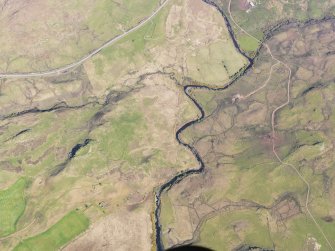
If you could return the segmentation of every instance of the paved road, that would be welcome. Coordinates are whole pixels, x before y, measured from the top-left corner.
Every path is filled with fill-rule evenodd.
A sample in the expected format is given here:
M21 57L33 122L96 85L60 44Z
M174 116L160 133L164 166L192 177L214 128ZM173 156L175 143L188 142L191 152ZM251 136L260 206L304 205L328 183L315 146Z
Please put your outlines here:
M131 28L124 33L117 36L111 39L105 43L100 47L89 53L89 54L75 62L60 68L45 71L37 72L15 73L0 73L0 79L15 78L39 77L59 74L63 73L76 67L80 65L86 61L91 58L105 48L108 47L126 36L130 33L135 31L142 27L156 16L160 11L170 0L165 0L150 16L143 20L137 25L132 28Z

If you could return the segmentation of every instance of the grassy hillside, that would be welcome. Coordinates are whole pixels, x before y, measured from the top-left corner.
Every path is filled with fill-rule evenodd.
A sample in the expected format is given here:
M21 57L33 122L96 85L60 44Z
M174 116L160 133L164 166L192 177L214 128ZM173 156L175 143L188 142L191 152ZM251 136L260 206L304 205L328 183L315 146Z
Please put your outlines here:
M16 224L18 220L25 210L26 202L24 191L26 184L26 179L20 178L19 180L7 189L0 191L0 237L8 235L16 231Z
M14 248L14 251L43 251L47 250L54 251L58 250L64 245L78 235L87 229L89 225L89 220L82 212L72 211L65 216L55 224L49 228L49 229L42 233L33 237L23 240L19 245Z

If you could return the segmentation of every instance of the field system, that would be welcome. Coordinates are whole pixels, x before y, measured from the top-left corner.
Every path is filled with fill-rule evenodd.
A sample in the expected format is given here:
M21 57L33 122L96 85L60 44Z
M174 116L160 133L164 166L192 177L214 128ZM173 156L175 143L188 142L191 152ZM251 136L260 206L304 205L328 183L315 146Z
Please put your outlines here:
M335 249L335 154L335 106L335 3L331 0L276 1L218 0L113 1L61 0L56 3L52 1L0 1L2 30L0 69L0 250L161 250L186 244L202 245L217 250L301 250L326 251ZM22 36L30 38L23 41Z

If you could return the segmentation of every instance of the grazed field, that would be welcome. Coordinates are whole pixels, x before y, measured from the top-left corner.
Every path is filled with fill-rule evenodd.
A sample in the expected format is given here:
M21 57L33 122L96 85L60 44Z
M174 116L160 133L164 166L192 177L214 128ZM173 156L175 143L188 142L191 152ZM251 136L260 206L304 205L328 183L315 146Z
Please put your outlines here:
M0 216L1 220L0 227L0 237L8 235L16 231L16 224L18 220L24 211L25 207L25 198L24 191L26 182L24 179L20 179L7 189L0 192Z
M22 241L19 245L14 248L15 251L36 250L36 251L53 250L57 250L69 241L79 234L83 232L87 228L89 224L88 220L84 214L80 212L72 211L65 216L59 221L46 231L36 236L27 239Z
M321 250L332 250L323 235L323 232L333 247L335 230L334 186L331 181L334 177L333 162L333 113L334 55L334 19L322 23L285 26L267 42L274 56L289 66L292 70L291 80L292 84L290 104L279 111L275 119L276 131L274 140L271 133L271 115L273 110L286 101L288 70L284 65L275 65L269 83L253 95L248 95L262 86L268 77L271 66L277 62L272 60L265 48L261 50L256 62L251 70L228 88L221 91L193 90L192 94L205 109L206 119L202 122L194 125L185 131L184 139L196 147L205 161L206 171L201 175L189 178L174 187L163 198L163 210L166 224L163 230L166 248L184 242L201 244L219 250L222 246L226 250L248 246L253 246L278 250L309 250L321 244ZM306 185L291 167L278 162L272 151L272 141L274 141L277 153L284 162L294 165L310 185L309 209L316 220L317 226L309 216L305 206L307 190Z
M41 0L33 1L27 1L23 0L15 1L1 0L0 3L1 12L0 17L0 25L2 32L0 39L1 43L0 72L14 72L41 71L71 63L82 57L86 54L104 43L108 40L122 33L135 25L151 13L159 4L158 0L143 1L133 0L122 0L112 1L102 0L96 1L90 0L74 1L76 0L46 1Z
M189 83L211 87L223 87L247 66L248 60L235 48L224 19L216 8L200 0L171 0L151 21L66 74L44 77L0 80L0 217L0 246L0 250L47 250L147 250L154 247L153 210L155 189L182 170L196 168L198 164L192 153L176 142L175 135L178 128L201 114L183 92L185 86ZM282 65L273 66L276 61L262 48L253 67L227 89L219 91L193 89L190 93L203 107L207 118L184 131L181 137L198 149L206 165L206 173L188 178L163 195L161 221L163 225L163 240L166 247L193 242L215 248L237 249L242 245L252 245L279 250L315 249L319 244L327 251L327 242L305 211L306 187L292 169L277 162L272 153L271 112L286 100L288 70ZM292 102L276 115L276 136L274 140L280 157L298 168L311 185L310 208L318 223L333 243L335 210L334 206L333 136L334 33L334 19L321 23L296 26L291 24L275 34L268 42L274 55L292 68ZM3 1L0 24L3 29L0 63L1 72L41 71L73 62L112 37L122 33L142 20L158 7L158 1L83 1ZM231 9L238 22L255 36L262 38L263 28L299 13L290 5L281 10L282 2L260 3L247 14L234 2ZM331 0L322 3L309 2L298 19L319 18L333 11ZM259 45L233 28L242 49L252 53ZM253 95L249 95L266 81L272 68L272 77L268 85ZM269 23L269 10L274 11L273 23ZM227 11L227 3L221 2L223 9ZM254 18L263 22L258 25Z
M125 250L131 248L146 250L152 245L153 234L152 230L153 190L177 172L198 165L193 155L175 141L175 133L184 123L199 115L193 104L183 93L183 78L193 78L213 86L224 85L232 75L244 67L247 61L233 46L223 18L217 10L201 1L185 1L173 0L150 22L100 53L83 65L66 74L48 77L1 80L0 113L0 138L2 145L0 149L0 167L1 190L7 189L20 177L27 177L29 182L24 191L25 211L17 216L15 229L0 241L0 250L28 248L38 242L43 247L49 245L56 249L67 244L88 226L70 234L68 239L58 234L59 222L64 222L64 216L77 209L90 221L90 227L67 248L82 249L86 247L110 250L122 245ZM207 72L208 64L215 64L222 74L213 75ZM100 1L98 15L110 7L107 2ZM107 24L92 23L94 29L108 30ZM132 21L123 20L129 17L117 17L113 24L121 21L130 26ZM123 2L136 10L137 3ZM130 236L139 242L124 242ZM139 231L144 225L149 231ZM204 63L194 66L195 61ZM217 54L214 59L209 52ZM23 65L20 71L26 71ZM152 8L156 5L152 0Z
M335 1L331 0L315 1L317 0L291 0L287 1L265 0L254 0L250 1L246 0L238 0L234 1L231 1L231 14L238 24L249 33L261 40L262 40L270 27L274 27L282 22L289 20L293 20L304 21L312 19L320 19L326 16L333 16L335 13ZM237 39L241 48L252 55L258 48L260 44L258 43L252 38L244 33L232 22L232 26ZM225 12L229 20L231 21L229 13L229 0L213 0L212 2ZM254 5L252 7L251 1Z

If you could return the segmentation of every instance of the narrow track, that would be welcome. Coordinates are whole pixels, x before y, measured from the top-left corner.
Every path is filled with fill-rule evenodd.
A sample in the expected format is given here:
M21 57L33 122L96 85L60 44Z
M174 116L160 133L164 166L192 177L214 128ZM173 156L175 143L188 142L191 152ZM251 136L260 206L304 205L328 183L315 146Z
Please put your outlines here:
M200 104L189 94L189 89L202 89L218 91L226 89L236 81L236 78L223 87L214 88L198 85L188 85L184 87L184 92L186 96L192 100L201 113L200 117L183 125L176 133L176 138L179 143L190 150L198 161L200 165L198 168L186 170L176 175L158 188L155 194L155 206L156 206L154 214L155 218L155 229L156 247L158 251L163 251L164 247L161 238L161 227L159 219L161 204L161 197L162 193L168 191L176 184L177 184L185 178L191 175L203 173L205 169L205 165L197 150L192 146L184 142L180 139L180 135L185 129L194 124L201 122L205 117L204 111ZM315 224L331 249L334 250L330 242L320 226L315 219L309 208L310 186L308 182L294 165L285 162L281 159L276 151L275 138L275 117L277 112L290 103L290 94L291 76L292 72L289 66L275 57L270 48L264 41L263 44L271 57L276 63L271 66L268 78L266 80L262 85L248 94L239 98L242 100L250 97L265 88L271 80L273 69L280 64L287 68L289 73L288 75L287 88L287 101L274 109L271 116L272 138L272 152L281 164L292 168L307 187L307 191L305 207L308 214ZM222 15L226 22L230 36L237 50L249 60L249 64L240 75L242 75L251 68L254 62L252 58L248 57L240 48L236 40L231 26L228 19L222 11L210 0L202 0L205 2L215 7ZM237 24L231 13L231 0L229 0L228 12L231 20L240 30L261 44L262 42L250 34Z
M276 139L275 122L276 113L290 103L290 95L291 79L292 71L289 65L280 60L273 56L272 52L269 46L265 42L264 45L267 49L272 59L278 62L275 65L279 63L283 65L288 70L287 93L287 98L286 102L285 102L274 109L271 115L272 139L272 151L275 156L279 162L283 165L289 166L291 168L295 171L301 180L307 187L307 192L305 204L305 207L308 214L317 227L331 249L331 250L335 250L334 249L331 244L323 230L314 217L309 208L309 201L311 188L309 183L303 176L299 170L293 165L289 163L283 161L278 154L276 150L275 137ZM229 11L230 18L235 25L243 32L261 44L261 41L246 31L240 26L237 23L233 17L231 11L231 0L229 0L228 13ZM268 78L264 85L247 95L245 98L249 97L264 88L268 83L271 78L273 66L271 68Z
M161 241L161 226L159 221L159 217L161 204L161 200L160 200L162 193L168 190L174 185L178 183L190 175L202 173L205 168L204 162L195 148L181 140L180 135L185 129L194 124L200 122L204 119L205 115L204 111L200 104L189 94L189 90L196 88L211 90L223 90L229 87L234 81L225 86L218 88L212 88L204 86L192 85L188 85L184 87L184 91L185 95L192 100L201 113L200 117L183 125L176 133L176 138L179 143L189 149L198 161L200 166L197 168L184 171L175 176L158 188L155 195L155 202L156 206L155 211L155 219L156 241L157 250L165 250ZM307 192L305 206L308 214L315 224L325 239L331 250L334 250L330 242L320 226L310 211L309 207L311 187L308 182L294 165L284 162L279 156L276 150L275 139L275 118L278 111L290 103L291 69L288 65L274 57L269 46L265 43L263 43L272 58L276 63L272 65L267 79L263 85L246 95L241 97L241 99L246 99L255 94L267 86L270 81L274 67L280 64L287 68L289 73L287 84L287 101L274 109L271 116L272 138L272 150L274 155L281 164L291 167L297 174L307 188ZM150 16L143 20L137 25L131 28L125 32L109 40L101 46L77 61L62 67L45 71L20 73L0 73L0 79L17 78L40 77L62 74L79 66L104 49L110 46L116 42L142 27L156 16L167 4L171 0L165 0ZM252 66L253 62L252 58L249 58L240 48L235 38L231 27L227 18L222 11L215 6L211 0L202 0L205 2L217 8L221 13L227 24L230 35L237 50L249 60L249 64L244 70L244 72L248 70ZM250 34L237 24L231 13L231 0L230 0L228 10L230 18L234 24L243 32L260 43L262 42Z

